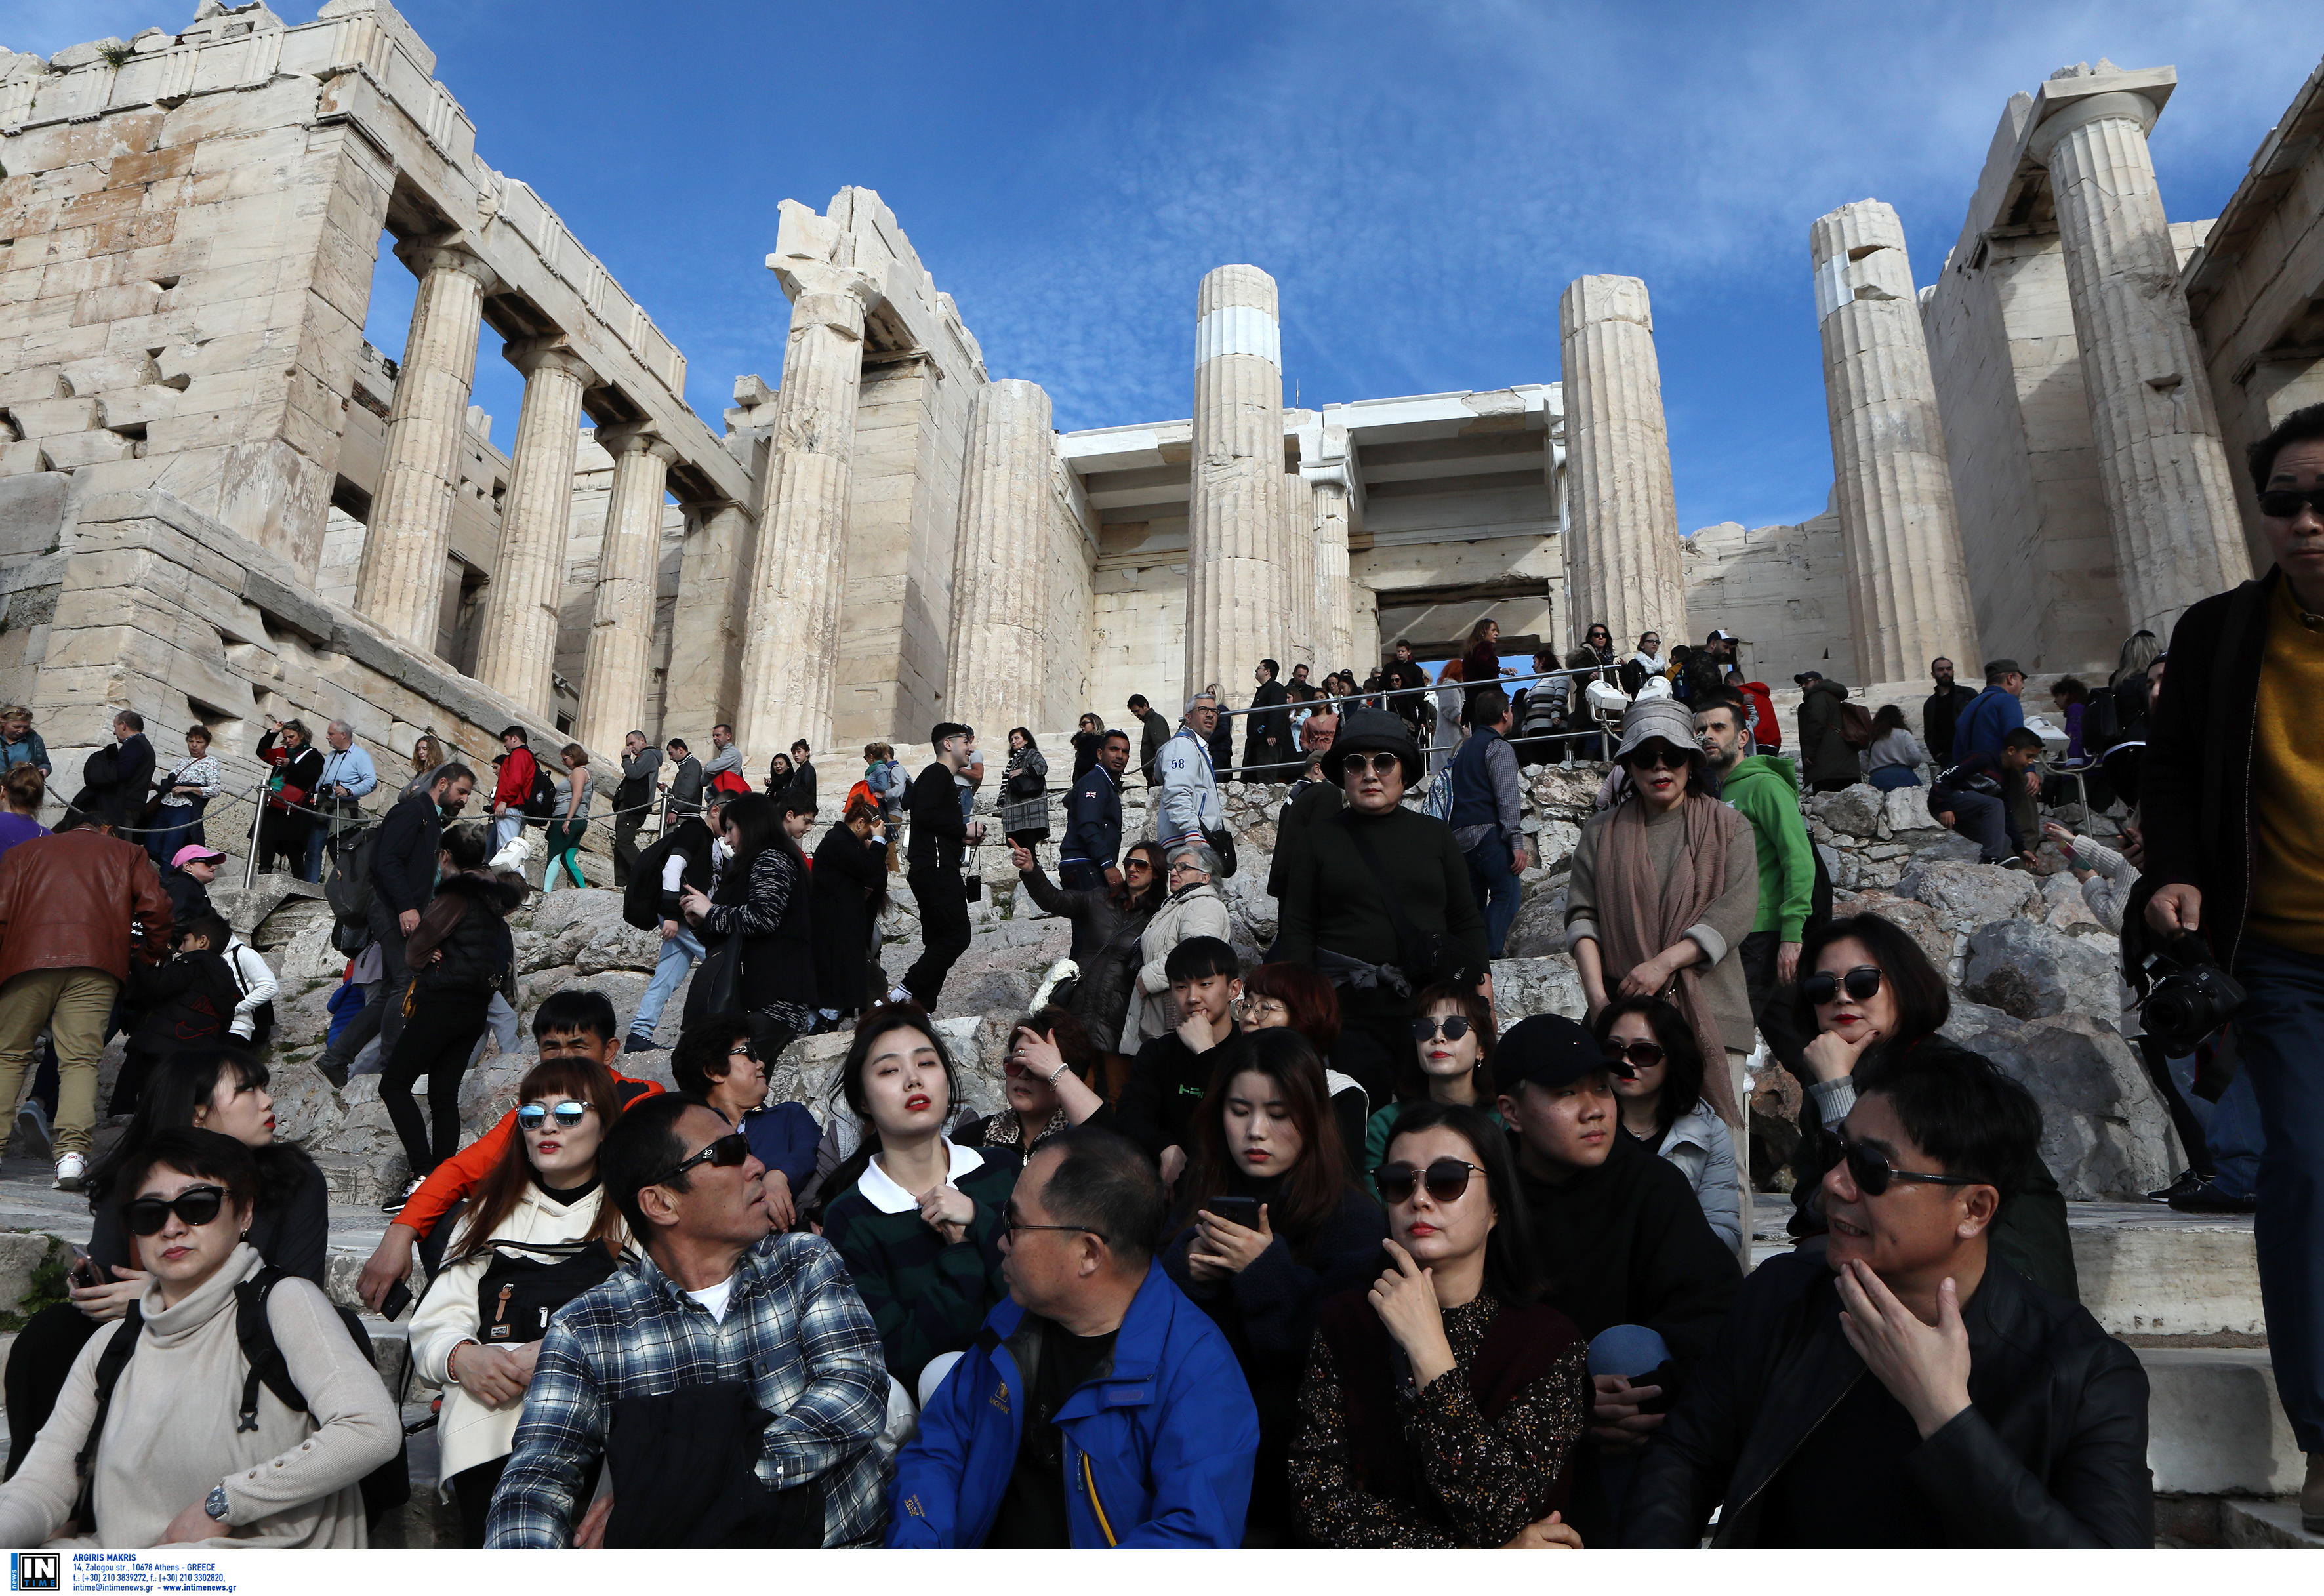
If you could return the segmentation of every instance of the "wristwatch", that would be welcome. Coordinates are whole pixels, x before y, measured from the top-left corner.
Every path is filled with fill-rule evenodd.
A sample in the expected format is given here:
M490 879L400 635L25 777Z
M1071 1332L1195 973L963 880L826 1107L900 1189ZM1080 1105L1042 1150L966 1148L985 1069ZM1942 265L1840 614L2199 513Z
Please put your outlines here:
M230 1508L225 1485L223 1481L210 1490L204 1503L204 1510L209 1518L222 1524L226 1522Z

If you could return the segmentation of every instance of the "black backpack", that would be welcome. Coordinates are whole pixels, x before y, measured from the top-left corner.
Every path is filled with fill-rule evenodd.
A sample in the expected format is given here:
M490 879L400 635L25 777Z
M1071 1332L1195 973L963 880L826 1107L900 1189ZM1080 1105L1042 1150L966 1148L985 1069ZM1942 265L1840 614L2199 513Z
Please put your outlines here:
M333 946L341 952L356 954L372 940L367 918L376 894L371 874L381 827L374 824L343 835L332 844L337 870L325 886L325 899L334 916Z
M238 1411L237 1433L257 1429L258 1394L262 1386L294 1412L307 1412L306 1399L294 1384L267 1319L267 1300L273 1287L290 1275L270 1263L235 1287L237 1341L248 1366ZM81 1487L74 1515L85 1534L96 1529L93 1502L94 1466L115 1384L135 1350L143 1327L139 1305L132 1303L94 1370L96 1409L76 1465ZM410 1499L407 1445L400 1439L396 1454L359 1481L368 1525L374 1526ZM337 1309L366 1362L375 1361L370 1339L350 1309Z
M557 788L553 778L536 758L535 772L528 796L521 810L529 819L546 819L552 816L557 801Z
M2116 691L2110 688L2091 693L2084 705L2080 733L2085 758L2096 760L2122 738L2122 728L2118 717L2118 701Z
M543 1339L553 1314L612 1276L622 1260L598 1241L527 1241L495 1238L487 1243L493 1256L478 1282L479 1342L492 1347L521 1345Z
M661 904L661 878L668 860L676 850L679 826L673 826L670 832L641 853L623 890L622 917L626 924L641 930L656 930L663 918Z

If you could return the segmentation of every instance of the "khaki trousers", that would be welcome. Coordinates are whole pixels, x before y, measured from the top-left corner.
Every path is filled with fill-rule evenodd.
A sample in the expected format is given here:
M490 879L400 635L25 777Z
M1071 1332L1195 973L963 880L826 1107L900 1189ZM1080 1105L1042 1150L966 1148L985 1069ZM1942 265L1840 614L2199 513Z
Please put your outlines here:
M55 1155L89 1152L96 1115L99 1066L106 1026L121 983L108 973L91 968L53 968L22 972L0 986L0 1112L13 1116L30 1066L32 1049L42 1029L49 1029L57 1052L60 1075L58 1112L53 1131Z

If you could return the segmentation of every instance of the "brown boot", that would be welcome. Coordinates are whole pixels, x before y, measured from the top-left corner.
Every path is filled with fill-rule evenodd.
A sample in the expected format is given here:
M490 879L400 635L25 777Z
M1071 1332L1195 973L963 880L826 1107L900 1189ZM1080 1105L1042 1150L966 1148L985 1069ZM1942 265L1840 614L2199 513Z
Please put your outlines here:
M2324 1533L2324 1453L2307 1453L2306 1477L2299 1497L2302 1527L2308 1531Z

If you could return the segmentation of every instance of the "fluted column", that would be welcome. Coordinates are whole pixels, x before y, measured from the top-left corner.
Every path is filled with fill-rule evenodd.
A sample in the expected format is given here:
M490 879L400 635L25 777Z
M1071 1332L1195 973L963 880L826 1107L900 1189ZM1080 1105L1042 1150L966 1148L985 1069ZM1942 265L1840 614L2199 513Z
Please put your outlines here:
M818 748L830 743L845 567L845 535L866 311L878 294L867 276L854 270L799 263L784 268L785 288L793 293L792 314L773 423L745 633L736 733L747 754L761 760L801 736Z
M1286 553L1288 557L1291 602L1284 634L1284 651L1277 658L1286 682L1295 663L1303 662L1314 666L1318 657L1316 582L1317 558L1314 494L1309 483L1296 466L1284 474Z
M1618 648L1628 650L1643 632L1656 631L1667 641L1691 637L1665 417L1647 289L1638 279L1593 274L1574 280L1561 297L1560 311L1571 515L1568 555L1571 628L1576 643L1591 623L1602 621L1611 628Z
M1811 240L1839 512L1855 629L1857 680L1865 684L1916 681L1935 656L1973 660L1980 658L1937 400L1901 221L1885 202L1864 200L1842 206L1812 224Z
M750 509L732 500L687 505L691 520L686 541L671 634L671 657L666 681L664 736L676 733L696 744L710 724L732 721L736 714L744 634L743 607L755 523Z
M1050 673L1047 641L1049 598L1048 506L1056 457L1049 396L1032 382L1012 379L992 383L978 392L972 413L955 555L945 718L970 724L997 743L1007 726L1025 719L1028 695L1038 698Z
M1353 651L1353 595L1350 580L1349 543L1351 498L1344 483L1319 480L1311 484L1315 511L1314 611L1319 670L1339 669L1356 662Z
M507 346L506 358L527 376L512 455L511 481L503 501L500 541L478 639L475 676L545 720L553 715L552 668L556 655L582 400L586 390L599 383L594 372L559 336Z
M1251 265L1217 267L1203 278L1199 292L1188 539L1185 688L1188 695L1216 680L1236 697L1261 657L1281 658L1293 606L1283 496L1283 435L1277 296L1274 279Z
M2153 100L2135 92L2103 92L2069 102L2035 130L2029 150L2049 171L2107 512L2128 625L2167 636L2182 609L2200 596L2223 590L2251 574L2230 475L2201 354L2192 331L2146 139L2159 111Z
M398 246L397 253L420 280L385 431L381 467L365 536L355 595L355 609L389 632L431 654L436 648L449 527L458 481L458 451L473 387L484 295L497 279L473 252L438 237Z
M614 457L614 469L600 554L575 740L601 752L619 748L629 730L642 728L650 678L653 620L668 466L677 459L677 450L647 428L599 429L596 442Z

